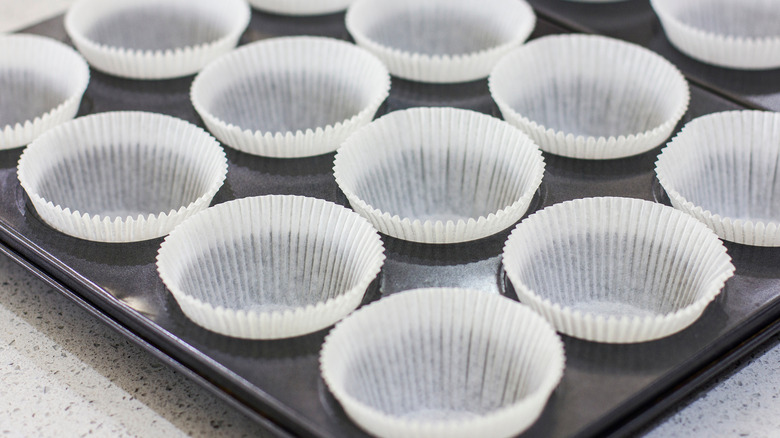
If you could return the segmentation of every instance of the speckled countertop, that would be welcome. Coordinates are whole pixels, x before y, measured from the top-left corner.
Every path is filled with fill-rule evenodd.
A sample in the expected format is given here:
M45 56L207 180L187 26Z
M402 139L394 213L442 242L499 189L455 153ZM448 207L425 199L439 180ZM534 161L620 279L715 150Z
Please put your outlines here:
M240 413L131 343L4 256L0 255L0 436L7 436L188 436L259 436L263 431ZM739 436L762 437L780 436L780 342L776 336L749 357L733 366L723 375L646 431L646 436L654 438L682 436ZM0 0L0 32L12 31L62 12L72 0Z

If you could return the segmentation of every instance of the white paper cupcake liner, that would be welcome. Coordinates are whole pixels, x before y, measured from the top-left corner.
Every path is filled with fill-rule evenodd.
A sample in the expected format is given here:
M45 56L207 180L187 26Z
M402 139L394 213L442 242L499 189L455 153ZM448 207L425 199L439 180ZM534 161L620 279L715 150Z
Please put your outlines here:
M481 113L451 108L415 108L390 113L375 121L348 138L336 154L334 172L336 181L354 209L369 220L381 233L404 240L426 243L452 243L474 240L494 234L511 226L523 216L541 182L544 171L544 161L538 148L527 136L507 123Z
M657 147L668 138L688 107L689 99L688 84L677 68L660 56L637 45L601 36L575 35L558 35L537 39L513 51L498 63L489 78L490 91L505 120L526 132L543 150L557 155L586 159L611 159L636 155Z
M346 25L349 32L358 45L367 49L379 57L394 76L415 81L439 83L465 82L487 77L495 63L511 49L523 43L534 29L536 18L532 9L524 0L489 0L477 2L469 0L430 0L422 2L415 0L357 0L349 7L346 17Z
M50 128L73 118L76 114L90 78L88 65L75 50L53 39L34 35L16 34L5 36L0 35L0 128L0 149L8 149L26 145Z
M378 233L359 215L341 206L319 199L297 196L270 195L236 200L217 205L194 217L175 229L163 242L157 260L158 273L184 312L191 320L209 330L229 336L254 339L273 339L297 336L323 329L341 319L360 304L367 288L377 275L384 261L384 249Z
M353 0L249 0L249 3L254 7L261 10L277 14L298 16L301 15L321 15L339 12L344 10L351 4Z
M565 361L562 341L549 324L529 308L501 296L466 289L419 289L386 297L357 311L338 324L326 338L320 357L320 369L327 386L352 420L371 434L384 437L424 437L428 438L503 437L515 436L535 422L562 377Z
M347 42L321 37L285 37L261 41L244 46L210 64L194 80L191 91L192 103L212 133L224 143L234 148L251 154L284 158L312 156L334 151L352 132L371 121L377 110L389 93L390 77L384 65L370 53Z
M95 69L117 76L136 79L166 79L194 74L212 60L234 48L250 21L250 6L243 0L78 0L68 11L64 19L65 28L73 43Z
M227 171L227 160L224 152L217 141L202 129L182 120L158 114L138 112L112 112L83 117L63 124L45 133L28 146L19 160L18 178L41 219L55 229L77 238L105 242L126 242L153 239L164 235L189 216L207 207L225 179Z
M722 243L712 231L692 217L670 207L644 200L606 197L581 199L557 204L535 213L519 224L509 237L503 253L503 266L521 302L529 305L546 318L562 333L587 340L610 343L631 343L649 341L673 334L692 324L721 290L735 270Z
M741 69L771 69L780 67L780 8L775 0L651 0L652 7L658 16L669 41L684 54L703 62L717 66Z
M659 181L671 200L672 205L705 223L722 239L742 244L758 246L780 246L780 180L777 176L780 168L780 114L760 111L730 111L703 116L689 122L661 153L656 164L656 171Z

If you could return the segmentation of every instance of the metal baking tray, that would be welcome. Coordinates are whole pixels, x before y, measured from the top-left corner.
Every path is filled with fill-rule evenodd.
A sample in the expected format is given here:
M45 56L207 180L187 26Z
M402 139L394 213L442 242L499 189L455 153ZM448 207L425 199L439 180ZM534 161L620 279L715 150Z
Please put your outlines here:
M54 231L38 218L16 178L16 166L21 150L0 151L0 250L137 344L249 415L272 434L282 436L340 437L366 436L345 414L324 385L318 371L318 353L327 329L301 338L275 341L250 341L227 338L204 330L187 319L160 281L155 270L155 256L162 239L130 244L103 244L79 240ZM690 328L665 339L633 345L610 345L587 342L563 336L568 360L565 375L538 421L522 436L598 436L633 432L780 330L780 297L780 250L727 244L737 270L721 295ZM383 236L387 259L378 279L369 287L365 302L405 289L428 286L461 286L514 296L501 271L500 255L509 230L479 241L453 245L426 245L410 243ZM654 163L660 147L636 157L607 161L582 161L545 154L546 174L528 212L568 199L604 195L636 197L669 204L654 176ZM252 156L225 147L229 162L228 177L213 203L249 196L272 193L310 195L347 205L332 176L332 154L312 158L284 160ZM203 126L188 99L192 77L165 81L133 81L111 77L94 70L79 115L115 110L145 110L169 114ZM472 109L501 117L488 93L486 80L454 85L423 85L393 78L390 96L377 115L412 106L452 106ZM349 39L341 14L303 18L280 17L255 12L241 43L278 35L307 34ZM681 123L710 112L750 107L752 94L715 93L705 80L722 74L717 68L703 68L691 85L691 106ZM533 37L576 30L588 30L587 14L557 17L552 2L534 1L541 15ZM60 16L25 30L68 42ZM643 11L646 1L623 2ZM599 23L608 23L610 18L601 14ZM630 6L620 6L619 10L635 11ZM633 22L622 22L620 26L633 27ZM657 40L660 28L652 25Z

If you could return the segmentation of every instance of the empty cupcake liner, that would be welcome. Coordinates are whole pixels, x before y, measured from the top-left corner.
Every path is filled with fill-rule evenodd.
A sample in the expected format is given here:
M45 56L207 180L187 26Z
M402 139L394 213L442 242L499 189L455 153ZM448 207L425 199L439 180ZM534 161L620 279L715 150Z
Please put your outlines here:
M557 204L535 213L519 224L510 236L504 248L503 267L521 302L529 305L546 318L562 333L591 341L611 343L631 343L649 341L673 334L692 324L717 295L735 270L723 244L711 230L692 217L670 207L638 199L605 197L580 199Z
M0 36L0 88L2 95L0 102L0 149L9 149L29 144L44 131L73 118L76 114L90 78L89 69L83 58L73 49L55 40L45 37L23 34Z
M557 155L586 159L611 159L636 155L657 147L668 138L688 107L689 99L688 84L677 68L660 56L637 45L606 37L583 35L557 35L537 39L513 51L498 63L489 78L490 91L505 120L526 132L543 150Z
M730 111L707 115L690 121L661 153L656 164L656 171L659 181L671 200L672 205L703 222L724 240L755 246L780 246L780 147L780 114L760 111Z
M249 0L249 3L256 8L268 12L285 15L321 15L339 12L344 10L351 4L353 0Z
M526 307L501 296L472 290L442 288L407 291L387 297L358 310L338 324L327 337L320 353L320 370L325 383L351 419L371 434L384 437L510 437L522 432L535 422L562 377L565 361L563 343L549 323Z
M158 254L157 265L159 274L185 314L196 323L209 330L228 336L255 339L274 339L298 336L325 328L347 315L360 304L367 288L377 275L384 261L384 249L378 234L362 217L343 207L327 201L299 196L269 195L236 200L217 205L195 216L178 227L165 239Z
M357 0L349 7L346 17L346 25L349 32L358 45L367 49L379 57L394 76L415 81L439 83L465 82L487 77L495 63L511 49L523 43L534 29L536 18L532 9L524 0L490 0L478 2L467 0L431 0L423 2L412 0L385 1L381 0Z
M225 179L227 171L227 160L224 152L216 140L203 130L187 122L165 115L140 112L109 112L79 118L56 127L37 138L23 153L18 163L18 178L41 219L53 228L72 236L88 240L106 242L126 242L153 239L164 235L189 216L207 207Z
M194 74L215 58L233 49L249 23L251 14L249 5L243 0L223 0L218 2L207 0L78 0L67 12L64 22L66 31L77 48L95 69L117 76L136 79L166 79Z
M404 240L426 243L452 243L474 240L494 234L511 226L523 216L542 180L545 163L538 148L526 135L503 121L472 111L450 108L414 108L387 114L349 137L336 154L334 172L336 181L354 209L369 220L381 233Z
M384 65L370 53L347 42L321 37L284 37L261 41L244 46L210 64L194 80L191 91L192 103L211 132L224 143L236 149L252 154L283 158L313 156L334 151L352 132L371 121L377 110L389 93L390 77Z
M780 8L775 0L688 0L684 1L670 0L651 0L652 7L658 16L669 41L683 53L702 62L718 66L739 69L771 69L780 67Z

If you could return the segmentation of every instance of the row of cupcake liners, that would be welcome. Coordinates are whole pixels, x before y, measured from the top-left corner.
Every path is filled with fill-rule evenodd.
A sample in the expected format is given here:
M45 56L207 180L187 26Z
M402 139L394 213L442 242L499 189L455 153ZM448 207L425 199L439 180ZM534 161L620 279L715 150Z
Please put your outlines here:
M250 321L252 317L247 314L239 314L241 315L234 314L230 314L225 320L240 319L242 324L247 325L254 325L253 329L257 332L258 331L266 333L268 329L262 326L262 323L258 324L257 322ZM196 310L197 307L210 307L208 306L202 306L203 302L198 302L198 300L193 300L193 304L191 314L194 314L199 311L202 311L203 314L209 314L212 309L207 309L204 311L200 310ZM215 327L222 327L214 331L230 334L232 333L230 328L228 326L231 324L220 323L216 323ZM303 332L308 332L314 330L318 328L326 327L334 322L332 321L325 323L318 323L321 325L314 324L309 328L308 328ZM273 318L277 318L271 322L271 325L281 326L284 325L280 320L280 314L277 312ZM204 230L204 232L202 232L196 237L201 240L208 230ZM351 304L347 306L348 310L347 309L346 313L358 306L356 303L353 307ZM286 335L283 329L280 335L277 336L281 337L290 336L289 331ZM247 335L240 335L242 336L251 338L256 336L249 334ZM639 334L637 337L642 338L643 333L639 333L639 331L634 332ZM611 340L608 342L627 342L625 341L619 341ZM510 225L514 224L518 220L516 219L510 223ZM677 328L682 328L687 324L682 324ZM204 278L208 279L214 276L205 276ZM434 158L434 160L440 159L442 158ZM185 305L182 305L182 309L184 309ZM695 319L696 315L691 316ZM308 269L303 271L308 272ZM206 268L208 269L214 269L213 268ZM636 342L634 341L627 341L630 342ZM408 432L407 430L402 433ZM240 276L243 273L239 273ZM186 309L184 313L187 313ZM641 340L647 340L646 338ZM539 154L540 158L542 156ZM222 203L218 205L223 205ZM620 331L625 331L621 329ZM270 337L275 337L274 335ZM431 430L426 430L429 432ZM538 155L538 149L537 152ZM522 216L522 214L519 215ZM687 106L687 101L686 104ZM337 156L338 158L338 153ZM359 305L359 300L358 303ZM310 319L312 318L307 318ZM448 433L450 432L445 432ZM451 435L446 435L449 436Z

